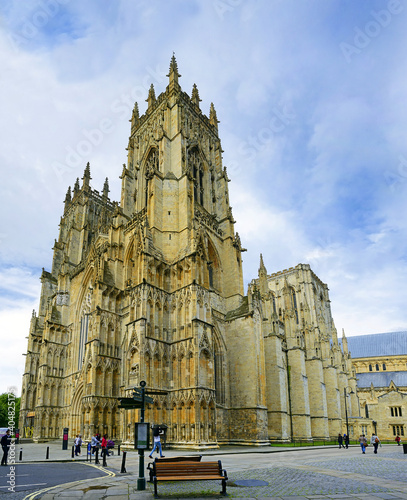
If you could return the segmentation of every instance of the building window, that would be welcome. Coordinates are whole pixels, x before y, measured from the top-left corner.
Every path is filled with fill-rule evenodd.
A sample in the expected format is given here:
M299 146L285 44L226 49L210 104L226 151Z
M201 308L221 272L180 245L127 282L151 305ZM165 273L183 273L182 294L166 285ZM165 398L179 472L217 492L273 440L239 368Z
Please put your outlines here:
M366 437L367 433L367 425L363 425L361 426L362 432L363 435L364 433Z
M379 364L376 364L376 371L379 371Z
M372 371L372 366L373 365L369 364L369 371Z
M399 435L400 436L404 436L404 426L402 425L398 425L396 426L392 426L393 428L393 435L395 436Z
M382 367L385 372L386 370L386 366L384 362L382 366Z
M368 406L366 403L365 408L365 417L368 418L369 418L369 413Z
M296 319L296 323L299 324L299 320L297 306L296 295L294 289L291 288L291 295L292 307L294 310L295 315Z
M401 417L402 415L402 408L400 407L390 407L391 416L394 417Z

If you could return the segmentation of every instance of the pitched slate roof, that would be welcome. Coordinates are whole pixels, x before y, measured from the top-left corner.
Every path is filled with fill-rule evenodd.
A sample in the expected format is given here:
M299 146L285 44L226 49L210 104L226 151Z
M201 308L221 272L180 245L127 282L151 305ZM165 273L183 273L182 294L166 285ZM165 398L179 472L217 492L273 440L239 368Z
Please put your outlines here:
M407 372L396 372L388 371L390 372L383 371L385 372L374 372L360 373L356 375L358 388L369 388L373 382L374 388L383 387L389 387L392 380L397 387L407 387Z
M348 347L349 350L353 359L363 357L373 357L397 355L407 354L407 331L400 332L382 333L347 337Z

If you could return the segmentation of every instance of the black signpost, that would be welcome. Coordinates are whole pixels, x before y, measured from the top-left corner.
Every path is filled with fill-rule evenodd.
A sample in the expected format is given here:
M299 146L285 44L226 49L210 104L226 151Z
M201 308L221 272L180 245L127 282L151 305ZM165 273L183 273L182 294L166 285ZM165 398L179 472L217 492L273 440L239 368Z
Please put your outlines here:
M134 409L140 409L140 423L144 423L145 404L154 402L152 398L146 395L145 387L147 382L141 380L140 385L141 389L135 388L134 389L132 398L118 398L120 402L119 408L122 408L127 410ZM135 444L138 450L139 458L139 476L137 482L137 490L146 490L146 482L144 474L144 459L145 439L143 435L143 439L140 440L140 447L137 441Z

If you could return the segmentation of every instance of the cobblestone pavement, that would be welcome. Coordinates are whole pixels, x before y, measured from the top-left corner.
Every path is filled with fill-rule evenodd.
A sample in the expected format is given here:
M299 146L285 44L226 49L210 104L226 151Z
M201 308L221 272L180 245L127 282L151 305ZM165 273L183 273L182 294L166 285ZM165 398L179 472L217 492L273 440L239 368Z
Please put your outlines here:
M407 457L395 445L384 445L376 456L372 452L362 455L359 446L339 451L334 447L299 449L269 450L249 448L209 451L204 453L202 460L215 460L220 459L229 476L227 491L229 498L289 500L369 499L376 500L407 499ZM44 499L42 500L71 499L98 500L109 498L132 500L151 500L153 496L153 487L148 482L144 491L137 491L138 457L133 453L128 453L127 474L120 474L120 457L110 460L108 469L111 476L79 482L33 493L23 498L27 500ZM221 488L220 481L191 481L186 482L158 483L158 491L160 498L173 500L190 498L213 499L223 498L219 493ZM174 450L167 450L165 456L173 456L181 453ZM249 486L247 481L258 480L258 486Z

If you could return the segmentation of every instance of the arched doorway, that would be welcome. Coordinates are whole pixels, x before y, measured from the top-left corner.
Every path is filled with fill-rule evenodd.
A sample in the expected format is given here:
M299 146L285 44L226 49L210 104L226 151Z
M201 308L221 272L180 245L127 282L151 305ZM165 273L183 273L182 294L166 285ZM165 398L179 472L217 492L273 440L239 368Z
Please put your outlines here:
M84 411L82 403L83 393L83 383L81 382L76 389L72 402L71 409L71 420L70 436L76 436L76 434L83 434L84 420Z

